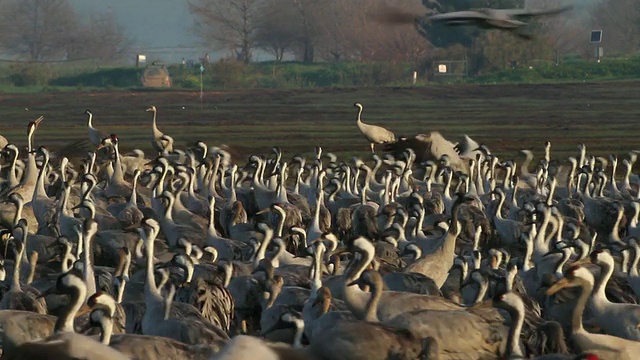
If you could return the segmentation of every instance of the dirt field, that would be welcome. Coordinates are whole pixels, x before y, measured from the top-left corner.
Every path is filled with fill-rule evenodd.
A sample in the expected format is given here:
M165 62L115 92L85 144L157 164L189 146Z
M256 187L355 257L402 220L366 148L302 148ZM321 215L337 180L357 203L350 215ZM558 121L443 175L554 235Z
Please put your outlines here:
M553 157L562 158L575 153L579 142L585 143L592 154L605 155L614 152L620 154L638 148L637 122L640 117L640 81L540 85L482 85L433 86L410 88L381 88L302 90L265 90L206 92L201 106L198 92L71 92L0 95L0 133L18 145L26 145L26 124L40 115L46 116L36 134L35 145L46 145L55 150L66 144L87 138L85 108L94 112L94 125L106 133L116 133L124 150L139 148L150 154L151 114L144 111L150 104L158 107L158 128L176 139L180 147L201 139L210 145L227 144L238 149L242 156L257 152L266 153L273 144L282 147L287 157L297 153L310 154L318 144L340 156L366 155L368 145L355 126L356 110L352 105L357 101L364 103L363 121L383 125L397 134L408 136L437 129L454 142L465 133L501 155L516 157L518 149L529 148L540 154L545 140L551 141Z

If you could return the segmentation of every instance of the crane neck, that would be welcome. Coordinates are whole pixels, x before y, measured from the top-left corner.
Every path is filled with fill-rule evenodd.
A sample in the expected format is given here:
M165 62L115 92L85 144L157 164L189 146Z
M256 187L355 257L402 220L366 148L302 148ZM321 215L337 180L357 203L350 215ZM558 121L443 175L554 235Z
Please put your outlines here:
M208 226L208 236L216 238L221 236L220 235L215 227L215 197L212 195L210 195L209 207L210 215L209 213Z
M139 178L140 174L137 170L134 174L132 181L132 192L129 200L129 204L132 206L137 206L137 185Z
M16 151L17 152L13 152L13 155L11 159L10 168L7 178L8 183L13 186L17 185L18 183L17 177L16 174L16 168L17 164L18 152Z
M29 265L30 265L29 269L29 273L27 278L25 282L28 286L29 285L33 282L37 265L38 257L38 252L33 250L29 258Z
M111 316L109 316L103 315L100 320L101 333L100 340L102 344L109 345L112 336L113 330L113 321ZM103 311L100 309L96 311Z
M347 306L354 314L357 318L362 319L366 317L367 305L375 305L375 303L371 304L371 300L373 294L364 292L356 285L346 286L350 283L359 278L372 261L373 259L373 254L368 251L364 251L363 258L359 261L355 261L355 258L350 265L351 269L343 276L344 298ZM356 263L352 266L354 262Z
M325 247L320 241L314 250L313 263L313 278L311 282L311 293L310 297L313 301L317 298L317 294L318 290L322 287L322 263L324 254L326 251Z
M450 191L453 173L452 175L452 171L448 171L446 175L445 181L445 185L443 191L443 195L447 198L451 198Z
M111 178L112 183L123 183L124 181L123 171L122 166L121 159L119 151L119 147L117 143L113 145L115 156L114 164L113 165L114 167L114 171Z
M238 176L237 173L237 167L235 166L231 169L230 180L230 184L229 189L230 187L230 193L229 202L232 203L236 201L237 201L236 184Z
M572 331L574 335L578 332L583 332L584 330L582 319L583 314L588 300L593 289L593 282L588 281L580 285L581 291L580 295L575 304L572 316Z
M73 275L65 275L68 276L62 280L67 282L66 286L70 288L71 301L69 303L63 310L56 322L54 329L55 333L66 332L74 332L74 321L75 317L85 300L87 291L86 286L81 279Z
M498 204L495 211L495 217L499 219L503 219L502 212L502 208L504 204L505 200L505 197L503 192L498 191Z
M65 273L69 271L71 267L70 264L73 264L77 258L72 253L72 248L71 244L67 242L65 245L65 251L62 258L62 272Z
M375 280L374 283L370 285L370 296L365 308L365 314L363 320L370 322L376 323L380 322L377 313L378 306L383 293L383 288L382 284Z
M601 269L599 278L596 280L592 294L591 299L594 306L598 307L606 304L610 302L607 298L606 293L606 286L613 273L614 269L613 264L609 261L598 262ZM612 258L609 259L612 260Z
M520 358L524 358L524 354L520 346L520 336L522 328L524 323L525 315L525 311L523 303L520 301L518 301L516 307L512 309L509 312L512 318L512 323L513 323L508 335L508 339L506 353L513 357Z
M18 199L15 203L16 209L13 220L13 226L14 226L18 225L18 221L22 218L22 215L24 207L24 202L22 199Z
M22 245L19 250L15 255L16 260L14 264L14 269L12 278L11 289L15 291L21 291L20 278L21 269L22 265L22 261L24 254L24 250L26 246L27 230L24 226L22 229L24 234L21 241ZM18 241L16 238L14 241Z
M152 113L152 126L154 131L158 131L157 124L157 110L153 110Z
M270 227L266 227L263 240L259 247L257 252L256 253L253 264L254 268L256 268L261 260L265 257L266 250L273 237L273 231Z
M48 157L45 155L41 168L38 174L36 188L33 194L33 201L39 197L48 197L46 193L45 186L45 178L49 161Z
M127 280L123 277L121 277L120 282L117 289L117 297L116 299L117 303L122 303L124 292L124 291L126 287Z
M640 246L637 245L639 244L634 244L633 249L634 256L633 257L630 266L629 274L633 276L638 276L638 263L640 260Z
M453 205L451 211L451 223L448 230L448 235L454 236L457 237L461 231L460 227L459 218L459 210L461 206L463 203L462 199L456 199L456 200Z
M545 238L546 231L549 224L551 215L549 209L545 209L543 213L543 218L542 222L537 231L534 241L534 250L535 254L534 258L534 262L539 262L542 258L548 251L548 244Z
M478 288L474 302L474 304L476 304L482 302L485 297L488 290L488 285L489 287L488 281L485 280L487 279L482 279L484 280L478 283Z
M96 293L96 285L93 266L91 259L92 249L92 241L95 234L95 225L90 225L90 223L95 221L88 219L85 223L85 230L84 243L83 245L84 249L83 253L84 265L84 279L86 286L86 298Z
M281 238L283 235L284 227L287 215L285 210L280 208L281 207L276 207L277 215L278 220L276 229L275 236Z
M172 213L175 202L175 197L170 193L165 197L167 201L164 213L164 216L165 220L173 222Z
M154 252L155 230L151 229L146 233L141 229L141 235L143 236L146 253L146 272L145 293L145 297L148 302L151 301L158 302L162 303L162 297L158 288L156 285L155 273L154 264L153 266L154 258Z
M618 212L616 220L611 230L610 237L610 239L620 240L619 234L619 232L620 224L624 216L624 208L620 207L618 210Z
M196 199L195 189L196 179L195 173L195 169L192 168L194 171L188 174L189 178L188 179L188 193L190 198L192 199Z

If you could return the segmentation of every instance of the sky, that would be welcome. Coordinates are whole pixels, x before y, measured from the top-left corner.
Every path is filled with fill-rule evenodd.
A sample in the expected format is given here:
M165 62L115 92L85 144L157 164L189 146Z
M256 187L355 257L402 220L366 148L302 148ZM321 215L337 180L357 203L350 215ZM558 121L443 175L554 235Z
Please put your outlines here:
M209 51L212 61L223 54L217 54L212 50L201 46L197 37L191 33L190 29L192 22L192 18L185 0L71 0L69 1L79 14L87 16L93 13L100 13L112 11L118 23L124 27L128 37L134 40L133 53L144 53L149 60L157 60L169 63L178 63L183 58L196 60Z

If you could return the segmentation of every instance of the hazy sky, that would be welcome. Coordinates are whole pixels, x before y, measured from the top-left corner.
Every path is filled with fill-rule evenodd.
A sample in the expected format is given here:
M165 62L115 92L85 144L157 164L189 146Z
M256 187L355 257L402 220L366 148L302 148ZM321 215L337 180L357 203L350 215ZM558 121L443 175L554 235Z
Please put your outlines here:
M94 12L99 13L109 11L113 12L117 20L125 29L128 36L134 40L136 52L146 53L150 57L154 56L159 60L167 62L179 62L182 57L189 58L202 57L207 50L198 44L198 38L189 31L192 23L192 18L185 0L70 0L71 3L80 14L88 15ZM194 47L197 49L166 49L177 47ZM211 57L216 58L212 51Z

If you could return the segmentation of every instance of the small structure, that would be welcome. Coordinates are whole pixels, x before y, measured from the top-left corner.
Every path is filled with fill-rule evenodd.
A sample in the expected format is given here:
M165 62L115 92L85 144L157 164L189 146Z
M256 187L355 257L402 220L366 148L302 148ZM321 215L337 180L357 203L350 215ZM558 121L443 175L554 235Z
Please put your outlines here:
M142 86L146 88L167 88L171 87L172 81L169 72L165 66L154 62L146 67L142 75L141 80Z
M146 55L142 54L137 54L136 59L136 67L139 67L146 64Z
M595 47L595 56L598 63L600 62L602 57L603 57L603 49L601 45L602 41L602 35L603 31L601 30L592 30L591 32L590 39L590 43L594 45Z
M439 82L447 82L459 80L464 78L468 76L467 61L466 52L464 58L460 60L445 59L441 60L437 60L432 63L432 72L433 80Z

